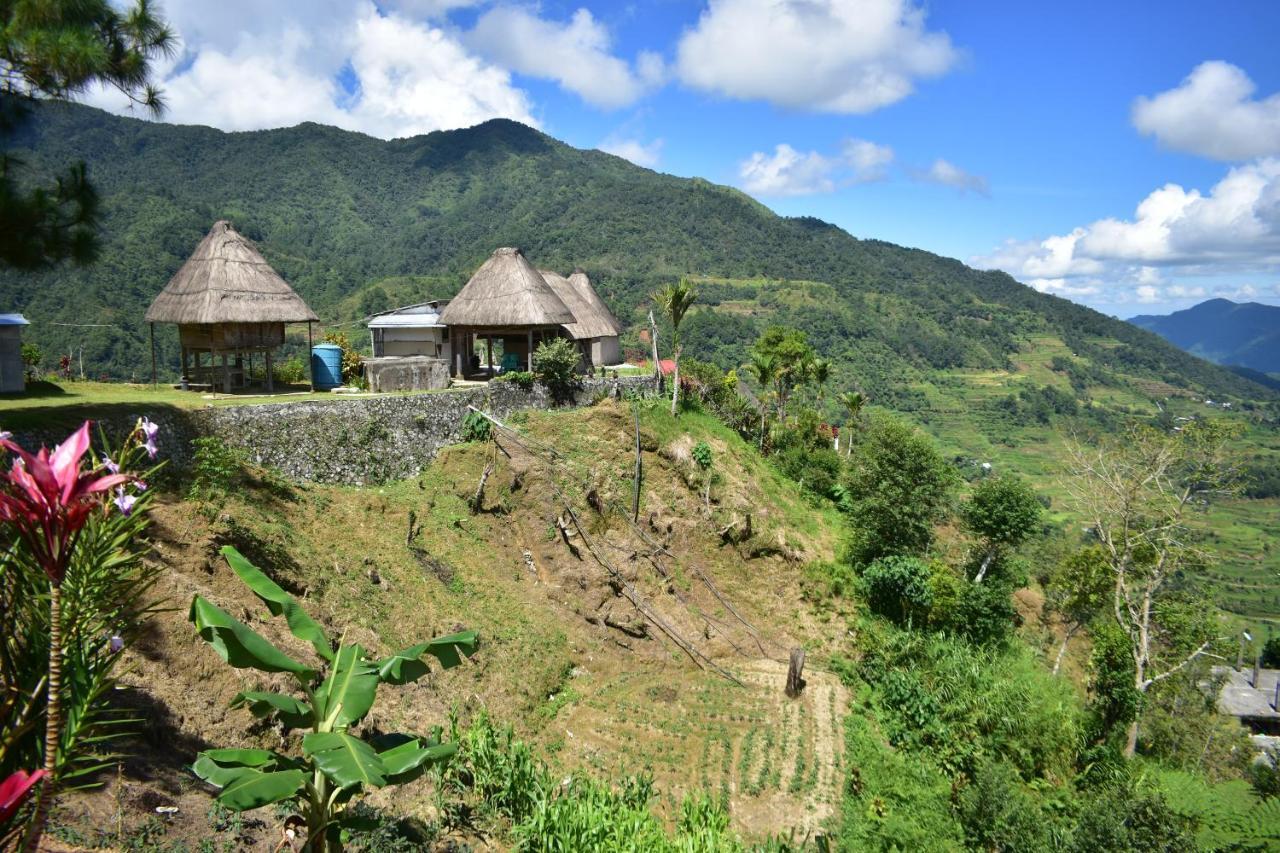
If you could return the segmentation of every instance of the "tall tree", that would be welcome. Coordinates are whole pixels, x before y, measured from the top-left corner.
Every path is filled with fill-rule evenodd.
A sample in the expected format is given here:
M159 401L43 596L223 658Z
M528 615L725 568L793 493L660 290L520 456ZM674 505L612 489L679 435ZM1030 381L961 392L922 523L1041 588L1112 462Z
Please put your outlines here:
M1054 676L1059 673L1071 639L1083 628L1105 611L1110 603L1113 582L1105 552L1101 548L1094 546L1079 551L1065 558L1050 577L1046 588L1047 608L1059 615L1063 624L1064 634L1052 668Z
M851 391L842 393L839 398L840 403L845 409L848 415L848 422L850 429L850 436L847 444L846 455L852 455L853 433L856 423L867 401L866 396L860 392Z
M673 330L673 357L674 363L671 413L674 417L677 413L680 382L680 361L682 345L679 332L680 325L687 311L697 299L697 292L687 280L683 279L676 283L669 284L654 294L654 299L670 320Z
M136 0L128 9L118 9L106 0L12 0L0 3L0 141L14 131L37 99L67 99L99 84L116 88L132 102L158 116L163 107L159 91L150 83L152 58L173 51L175 36L147 0ZM66 259L85 264L95 258L98 199L82 162L71 166L49 186L23 190L14 176L22 161L0 151L0 263L23 269L38 269Z
M1043 509L1030 485L1014 475L999 475L981 481L962 507L961 518L967 531L978 538L982 560L973 579L974 583L982 583L988 572L1000 557L1026 540L1038 527Z
M1070 445L1070 475L1066 484L1075 506L1101 549L1112 583L1111 606L1116 623L1127 638L1133 665L1133 686L1139 695L1145 695L1152 685L1181 671L1211 647L1215 628L1212 618L1192 619L1168 607L1168 581L1184 572L1192 574L1206 563L1207 556L1197 544L1204 510L1210 499L1235 493L1240 488L1240 470L1230 456L1229 443L1242 432L1237 424L1214 421L1192 421L1178 431L1165 431L1134 425L1121 436L1093 446ZM1125 755L1135 754L1140 717L1136 714L1129 725Z
M934 526L948 512L958 477L928 437L911 426L888 415L873 417L861 437L858 452L851 461L845 486L852 497L850 554L855 563L865 565L885 556L901 555L916 556L924 554L933 542Z
M777 361L771 356L753 352L750 357L750 361L744 366L747 372L758 384L761 390L761 398L759 402L760 427L759 446L763 450L766 428L767 406L765 398L774 382L777 371Z
M818 359L804 332L797 329L777 325L768 327L753 345L753 353L773 360L775 367L773 378L779 417L785 420L789 401L792 392L796 387L814 379L815 369Z

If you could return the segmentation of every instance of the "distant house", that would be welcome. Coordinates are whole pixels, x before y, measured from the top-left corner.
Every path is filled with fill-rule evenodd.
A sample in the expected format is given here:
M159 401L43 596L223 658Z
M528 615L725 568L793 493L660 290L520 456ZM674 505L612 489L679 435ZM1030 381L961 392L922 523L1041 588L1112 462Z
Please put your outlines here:
M372 344L373 357L364 361L365 376L371 391L431 390L449 387L452 355L449 328L440 321L440 314L448 300L434 300L375 314L368 321Z
M227 220L218 221L154 300L144 317L152 326L154 375L154 322L177 324L181 349L181 375L185 381L212 386L219 385L228 393L247 384L254 355L264 358L267 389L273 391L272 360L274 350L284 343L286 323L316 322L318 318L280 275L268 264L250 240L237 233ZM203 355L208 354L208 365L203 364Z
M547 282L574 315L575 323L565 324L564 328L582 349L584 360L589 366L600 367L615 365L621 362L619 339L623 327L593 288L584 270L577 269L567 278L550 271L540 271Z
M371 336L372 350L374 358L391 357L420 356L439 358L447 363L451 361L449 333L448 327L440 321L440 313L449 300L434 300L375 314L367 321Z
M576 342L586 367L601 367L618 363L621 359L618 337L623 328L593 288L587 275L579 269L567 278L554 272L537 270L518 248L498 248L440 313L439 322L450 327L452 366L457 375L491 375L499 370L532 369L532 355L539 343L559 337ZM501 363L495 360L495 349L501 349ZM483 344L483 359L475 347Z
M30 324L21 313L0 314L0 393L19 393L25 390L25 365L22 358L22 336L23 328Z
M1220 713L1234 718L1251 731L1253 741L1261 750L1280 744L1280 710L1276 707L1280 700L1280 670L1263 668L1259 666L1238 670L1232 667L1221 665L1212 667L1211 671L1215 681L1221 678L1221 686L1218 693L1217 708Z

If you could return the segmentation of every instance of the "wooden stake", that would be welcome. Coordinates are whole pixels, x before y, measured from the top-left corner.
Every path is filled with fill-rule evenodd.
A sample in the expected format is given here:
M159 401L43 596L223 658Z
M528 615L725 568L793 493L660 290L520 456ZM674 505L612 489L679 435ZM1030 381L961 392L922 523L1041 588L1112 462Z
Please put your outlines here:
M149 323L150 331L151 362L152 384L154 389L158 383L157 372L157 362L154 331L154 323Z
M635 446L635 468L633 492L633 522L638 522L638 516L640 497L642 470L642 463L639 422L639 406L633 403Z
M805 659L805 650L801 648L795 648L791 651L785 691L787 696L793 698L799 695L806 683L802 676Z

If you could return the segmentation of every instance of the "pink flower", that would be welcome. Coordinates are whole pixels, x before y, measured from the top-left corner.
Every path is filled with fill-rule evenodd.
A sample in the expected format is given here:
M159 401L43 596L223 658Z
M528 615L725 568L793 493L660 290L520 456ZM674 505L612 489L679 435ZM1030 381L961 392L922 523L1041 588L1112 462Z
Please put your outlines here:
M81 464L89 446L89 421L50 454L45 447L33 456L9 439L0 438L0 446L14 453L17 457L7 475L0 475L0 521L14 525L20 538L28 545L36 561L55 585L61 584L77 537L91 511L100 504L101 494L132 480L127 474L99 475L99 469L81 470Z
M41 769L29 774L23 770L16 771L0 783L0 825L4 824L14 815L33 789L47 774L46 770Z

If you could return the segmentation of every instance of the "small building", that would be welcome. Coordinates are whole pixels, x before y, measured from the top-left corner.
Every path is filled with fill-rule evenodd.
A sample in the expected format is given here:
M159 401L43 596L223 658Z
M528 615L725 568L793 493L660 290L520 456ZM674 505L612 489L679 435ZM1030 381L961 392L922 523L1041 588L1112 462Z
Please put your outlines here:
M538 343L568 334L563 327L576 322L576 317L542 276L517 248L505 247L496 250L441 312L440 322L450 327L452 365L456 375L464 376L481 374L480 356L474 354L476 342L485 340L487 376L494 372L493 350L495 341L499 341L503 354L503 368L532 370L532 355Z
M371 337L372 353L375 358L388 357L423 356L443 359L448 364L451 359L448 327L440 321L440 313L449 300L434 300L375 314L367 320Z
M181 348L181 374L185 382L212 387L220 384L225 392L248 385L254 356L263 357L267 390L273 390L272 361L274 350L284 343L286 323L307 323L310 342L310 324L319 318L265 260L251 241L236 232L228 220L218 221L152 303L144 318L152 325L153 383L155 379L154 323L177 323Z
M25 366L22 356L22 338L23 328L30 324L21 313L0 314L0 393L22 393L25 389Z
M439 389L449 386L451 356L449 328L440 321L439 316L448 300L435 300L376 314L367 320L371 338L373 357L364 361L365 375L370 390L377 392Z
M1280 670L1264 668L1259 665L1249 668L1238 669L1223 665L1211 667L1211 673L1215 683L1220 683L1216 706L1220 713L1235 718L1250 731L1253 743L1261 750L1280 745Z
M540 271L547 282L574 315L575 322L563 326L571 338L577 342L582 351L585 364L589 367L600 368L619 364L621 360L619 337L622 331L622 326L593 288L586 273L579 268L566 278L554 272Z

